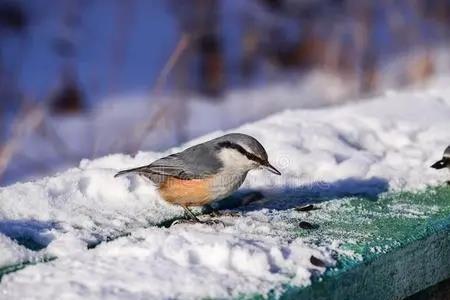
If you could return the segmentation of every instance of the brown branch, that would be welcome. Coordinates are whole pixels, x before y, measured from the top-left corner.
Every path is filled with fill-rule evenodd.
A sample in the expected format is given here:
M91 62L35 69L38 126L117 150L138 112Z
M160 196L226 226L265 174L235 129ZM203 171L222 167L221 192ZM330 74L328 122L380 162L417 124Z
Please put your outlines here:
M141 148L144 141L148 134L153 130L159 127L159 125L163 122L168 111L168 105L160 105L157 109L152 118L149 118L149 121L144 123L140 127L139 124L135 127L135 131L137 138L132 139L136 141L130 148L130 153L135 153Z
M153 93L158 95L166 83L169 75L172 70L178 61L182 54L188 46L190 42L190 34L183 33L180 38L174 50L168 60L159 74L153 89Z
M0 178L3 176L6 169L14 155L19 148L20 142L29 134L36 128L40 125L43 120L44 116L44 110L40 107L26 108L25 105L22 109L22 112L18 113L13 123L11 131L11 137L0 149Z
M58 153L60 157L67 161L75 161L81 158L71 152L65 142L63 138L61 138L59 134L53 125L45 118L42 123L43 135L52 146L57 153Z
M153 115L154 117L145 122L134 127L133 134L135 138L131 139L132 146L125 147L134 154L139 149L140 149L145 139L151 131L159 127L162 122L167 119L165 117L169 110L168 104L161 104L156 109ZM152 90L152 94L159 95L167 82L167 78L179 60L184 51L186 50L189 45L191 38L189 34L183 33L174 49L160 73Z

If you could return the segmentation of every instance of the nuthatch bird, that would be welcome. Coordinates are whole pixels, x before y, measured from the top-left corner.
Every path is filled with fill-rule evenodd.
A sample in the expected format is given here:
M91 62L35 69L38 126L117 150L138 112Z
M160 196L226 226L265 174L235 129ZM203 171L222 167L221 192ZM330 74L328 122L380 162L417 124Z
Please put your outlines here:
M432 165L431 167L437 169L449 168L450 170L450 146L448 146L444 152L443 157L443 158Z
M189 217L196 221L199 221L188 207L208 205L214 201L225 198L234 192L241 186L250 170L263 168L277 175L282 175L279 171L269 163L267 154L263 146L254 138L248 135L237 133L233 133L190 147L183 151L159 159L148 165L136 168L120 171L115 177L129 173L136 173L147 178L156 185L162 198L168 202L182 206Z

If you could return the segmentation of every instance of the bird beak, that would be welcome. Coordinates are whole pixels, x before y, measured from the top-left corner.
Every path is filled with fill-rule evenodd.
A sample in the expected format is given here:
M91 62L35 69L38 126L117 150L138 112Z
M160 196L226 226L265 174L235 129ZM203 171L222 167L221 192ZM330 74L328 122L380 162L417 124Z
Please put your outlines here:
M281 175L281 172L280 172L273 166L268 162L267 162L263 165L262 166L263 168L277 175Z
M448 166L450 166L450 159L447 159L445 158L435 163L431 166L431 168L440 169L442 169Z

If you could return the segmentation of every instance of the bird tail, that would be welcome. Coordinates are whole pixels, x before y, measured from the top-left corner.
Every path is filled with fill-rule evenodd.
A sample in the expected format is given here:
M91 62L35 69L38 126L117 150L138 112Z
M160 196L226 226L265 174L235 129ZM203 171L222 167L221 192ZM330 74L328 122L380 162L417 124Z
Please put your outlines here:
M143 170L148 166L141 166L143 167L139 167L125 170L119 171L116 175L115 173L114 177L118 177L123 175L126 174L131 173L135 173Z

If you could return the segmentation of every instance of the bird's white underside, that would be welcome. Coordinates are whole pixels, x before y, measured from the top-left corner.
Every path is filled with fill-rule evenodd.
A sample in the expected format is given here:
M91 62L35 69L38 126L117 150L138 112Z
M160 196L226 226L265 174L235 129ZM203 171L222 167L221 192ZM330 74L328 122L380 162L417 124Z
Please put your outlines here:
M248 172L249 171L258 167L257 163L249 159L236 150L234 149L224 148L219 152L218 157L222 161L223 167L221 171L216 175L215 175L210 188L216 200L227 197L239 188L244 181Z

